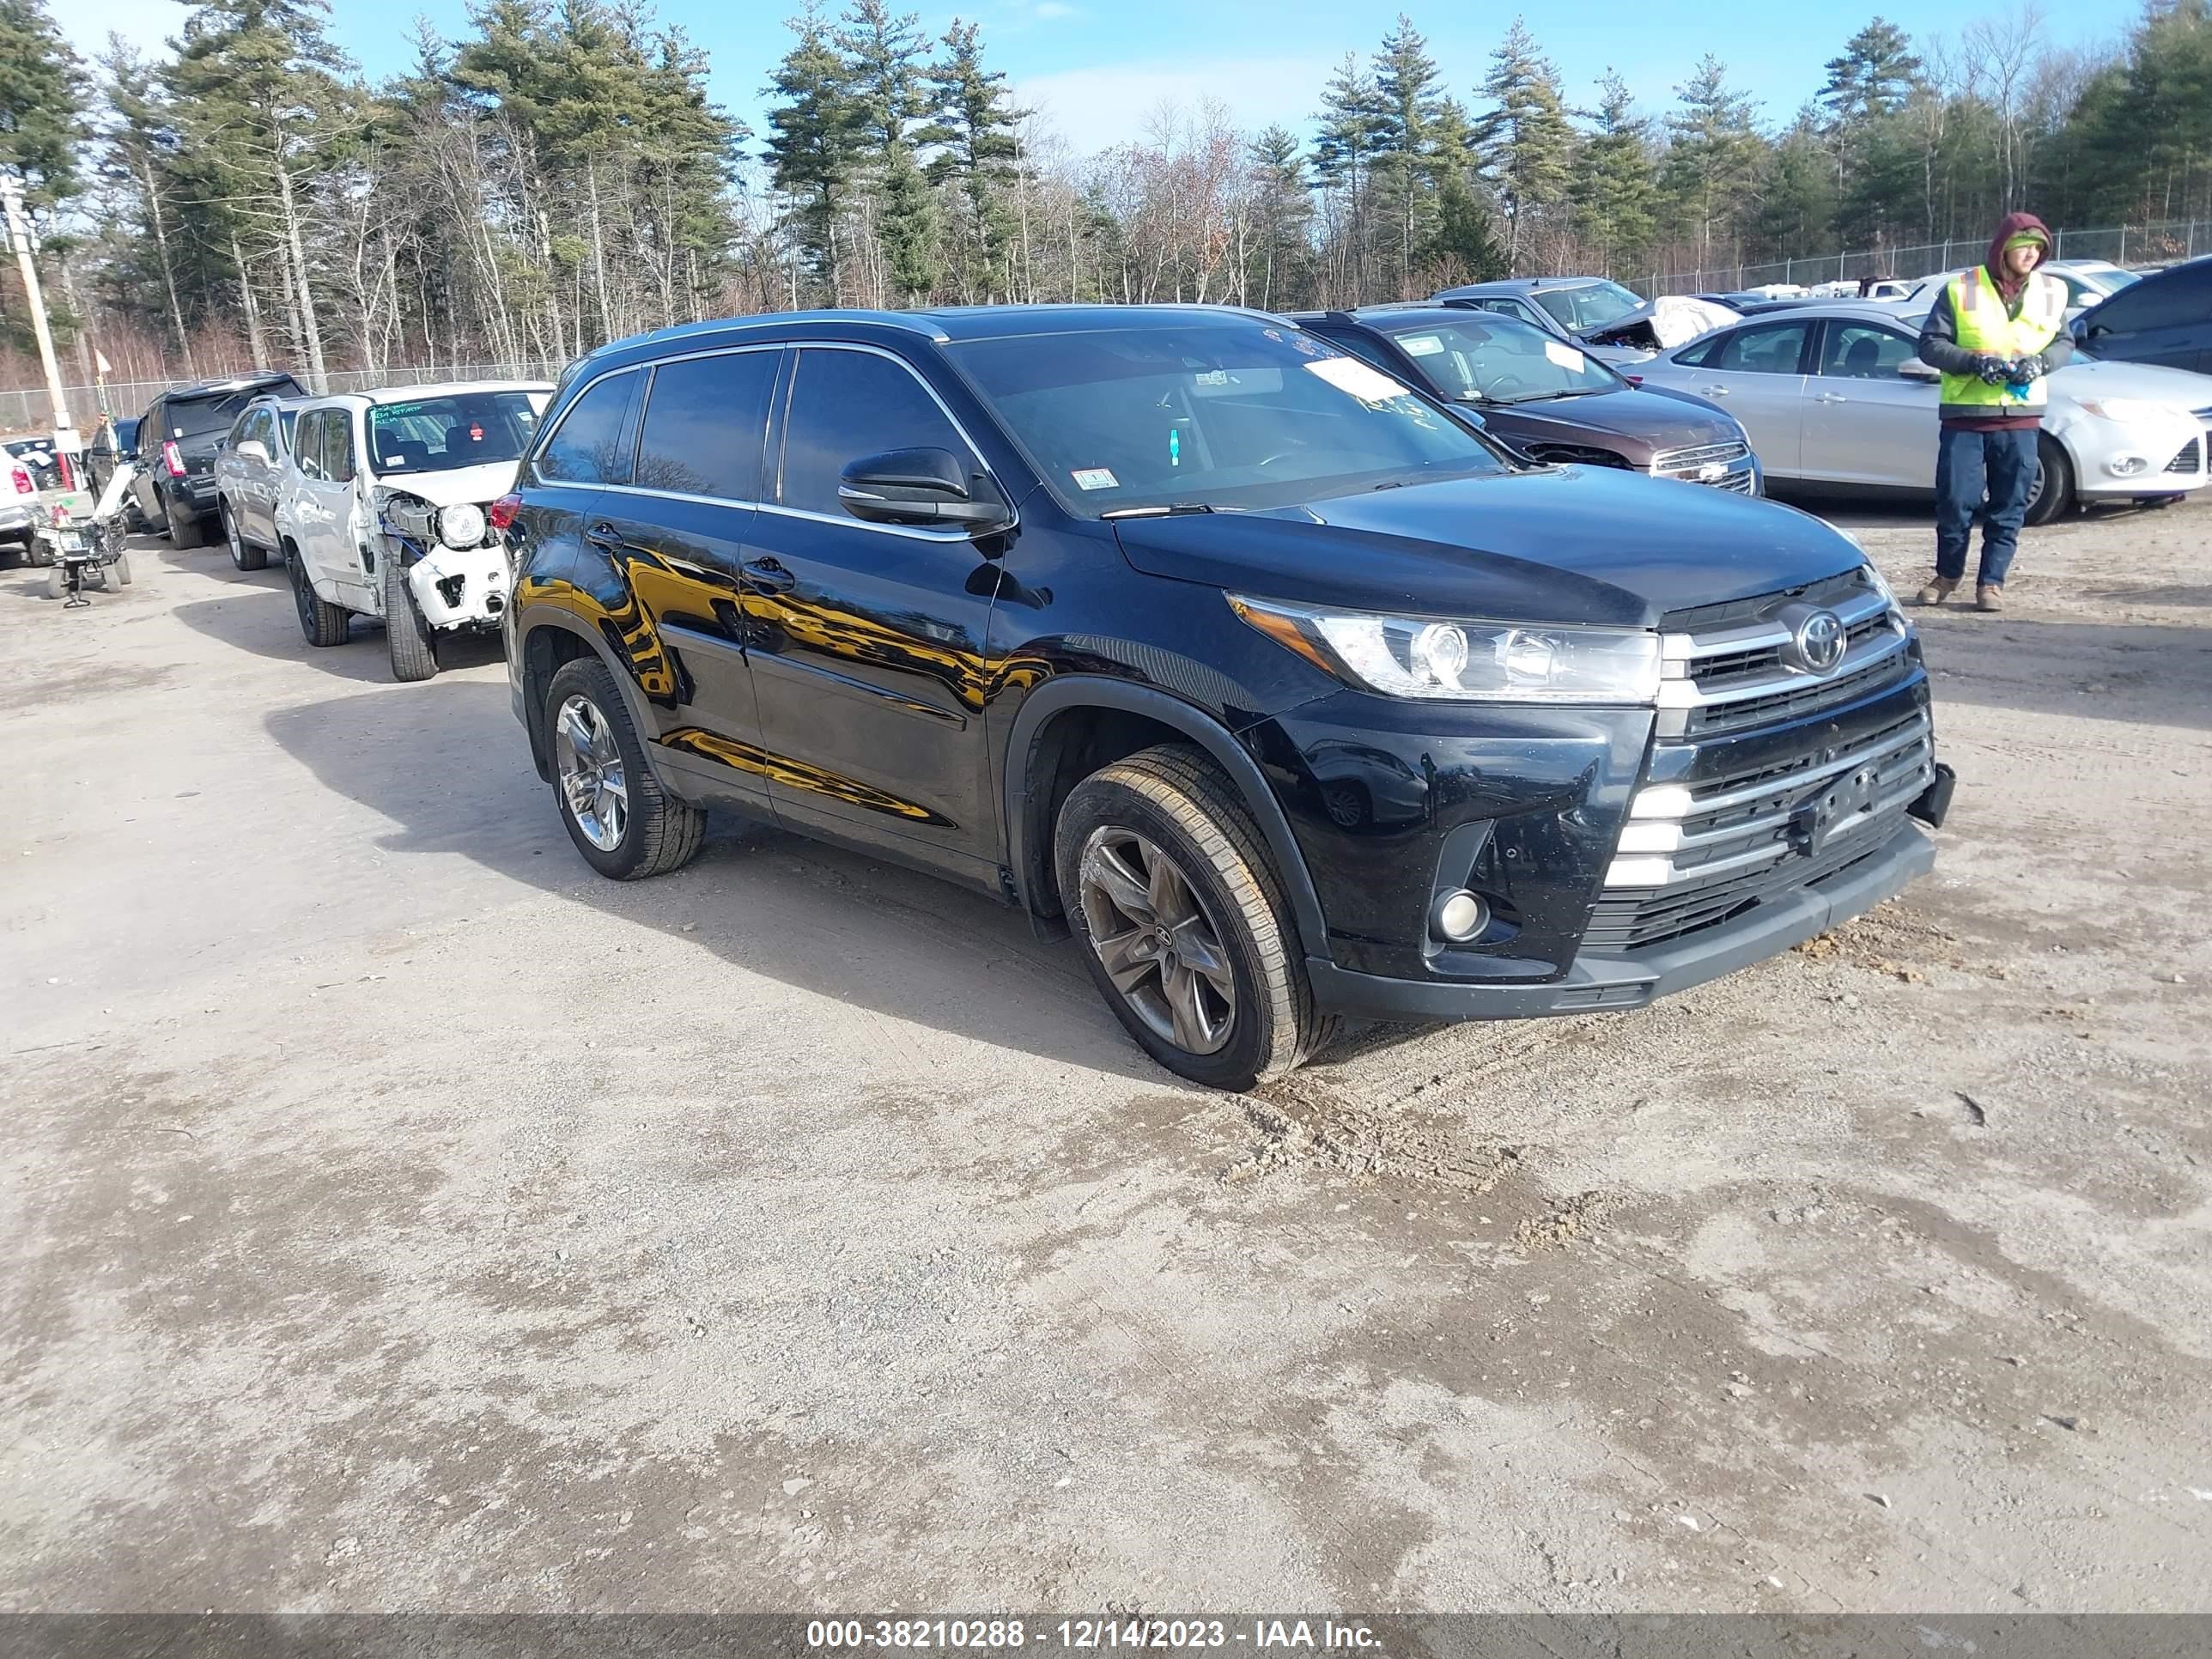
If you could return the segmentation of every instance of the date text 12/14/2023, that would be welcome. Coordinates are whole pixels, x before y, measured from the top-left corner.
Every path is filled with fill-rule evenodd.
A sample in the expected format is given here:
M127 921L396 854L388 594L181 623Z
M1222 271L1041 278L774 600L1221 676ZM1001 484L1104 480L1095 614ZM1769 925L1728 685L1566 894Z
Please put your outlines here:
M1244 1648L1251 1650L1382 1651L1381 1637L1363 1623L1298 1617L1212 1618L1091 1617L1065 1619L1002 1617L977 1618L828 1619L808 1620L805 1637L808 1648L828 1651L902 1650L990 1652L1036 1647L1069 1651L1116 1650L1178 1650Z

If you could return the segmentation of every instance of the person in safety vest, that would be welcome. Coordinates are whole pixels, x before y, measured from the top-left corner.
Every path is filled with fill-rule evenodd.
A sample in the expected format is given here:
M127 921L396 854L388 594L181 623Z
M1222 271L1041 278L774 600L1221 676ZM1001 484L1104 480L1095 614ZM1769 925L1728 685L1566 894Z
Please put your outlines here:
M2052 238L2040 220L2029 213L2012 213L2001 220L1984 264L1952 278L1941 292L1918 338L1919 358L1942 372L1938 435L1936 574L1916 595L1920 605L1941 605L1962 582L1976 514L1984 513L1983 544L1977 581L1977 605L1984 612L2002 610L2002 593L2038 471L2038 431L2046 401L2045 378L2070 357L2073 343L2063 325L2067 294L2063 282L2036 269L2050 256Z

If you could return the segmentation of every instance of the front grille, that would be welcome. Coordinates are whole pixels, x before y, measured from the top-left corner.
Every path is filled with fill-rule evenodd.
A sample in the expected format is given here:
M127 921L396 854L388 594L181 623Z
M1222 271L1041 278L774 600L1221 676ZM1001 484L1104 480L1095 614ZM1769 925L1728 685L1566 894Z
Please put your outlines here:
M1749 495L1754 493L1754 474L1747 468L1728 473L1714 482L1717 487L1738 494Z
M1704 465L1716 463L1729 466L1747 459L1749 454L1748 447L1740 441L1660 452L1654 456L1650 468L1655 474L1693 473Z
M1660 720L1649 777L1685 781L1644 784L1634 795L1583 946L1617 953L1650 948L1736 919L1762 902L1830 880L1889 842L1935 775L1932 727L1923 696L1895 696L1919 671L1906 623L1864 569L1854 569L1788 592L1679 611L1665 619ZM1847 645L1842 664L1825 676L1802 666L1795 629L1802 607L1831 609L1844 624Z
M2203 439L2193 439L2179 452L2165 468L2166 472L2194 475L2202 469Z

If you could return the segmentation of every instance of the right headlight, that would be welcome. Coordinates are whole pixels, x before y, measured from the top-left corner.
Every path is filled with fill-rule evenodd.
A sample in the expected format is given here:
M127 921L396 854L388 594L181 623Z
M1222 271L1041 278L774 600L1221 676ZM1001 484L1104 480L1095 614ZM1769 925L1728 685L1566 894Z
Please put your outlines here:
M458 550L473 549L483 543L486 530L486 520L483 509L475 504L448 505L438 510L437 521L441 539L449 547Z
M1602 628L1542 627L1326 610L1231 594L1229 603L1243 621L1341 680L1389 696L1447 701L1650 704L1656 698L1661 674L1661 645L1655 632Z

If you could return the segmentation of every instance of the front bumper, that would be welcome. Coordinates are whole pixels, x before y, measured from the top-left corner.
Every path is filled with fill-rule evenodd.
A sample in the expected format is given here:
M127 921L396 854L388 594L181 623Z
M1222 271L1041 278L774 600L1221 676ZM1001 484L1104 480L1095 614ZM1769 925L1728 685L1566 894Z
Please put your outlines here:
M1325 960L1310 957L1305 964L1318 1002L1334 1012L1375 1018L1432 1021L1540 1018L1632 1008L1718 977L1788 949L1874 907L1934 866L1935 845L1926 834L1908 823L1877 849L1820 887L1798 890L1759 905L1741 919L1703 931L1672 945L1638 951L1632 957L1585 951L1577 956L1564 978L1537 984L1458 983L1396 979L1349 971Z
M2071 453L2077 495L2088 500L2186 493L2203 488L2211 477L2212 437L2191 415L2175 410L2169 417L2119 422L2084 417L2056 430Z
M405 567L406 578L426 624L435 632L497 628L507 607L508 574L503 547L495 544L462 550L440 544Z

